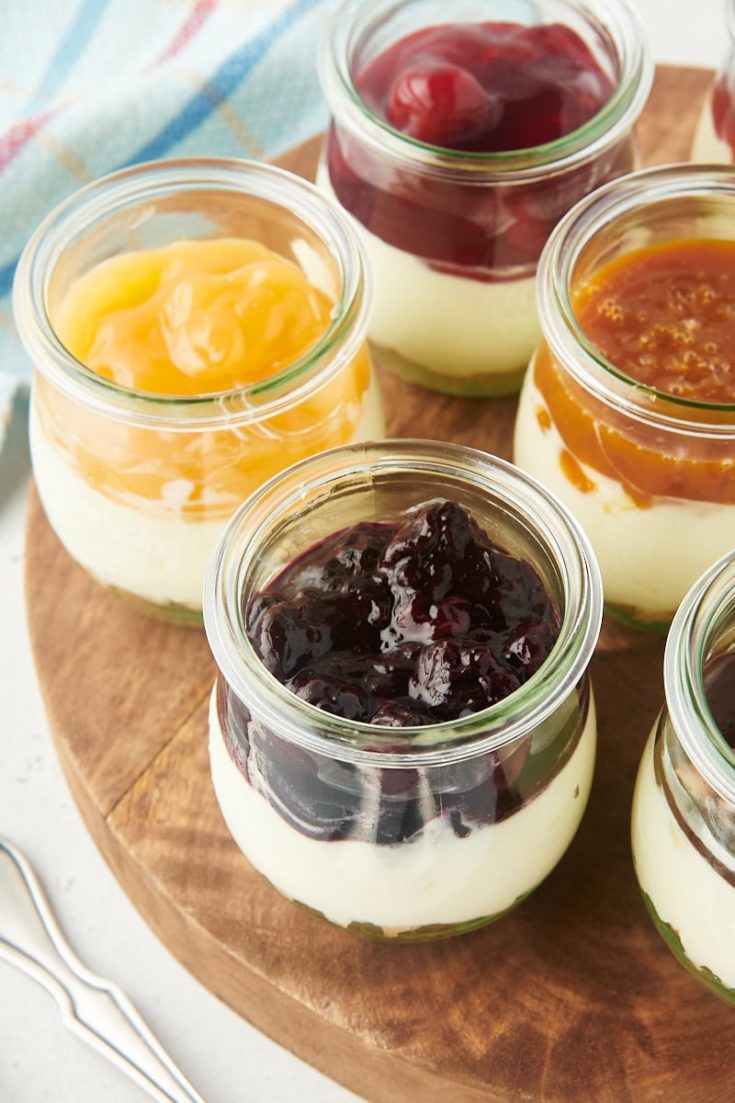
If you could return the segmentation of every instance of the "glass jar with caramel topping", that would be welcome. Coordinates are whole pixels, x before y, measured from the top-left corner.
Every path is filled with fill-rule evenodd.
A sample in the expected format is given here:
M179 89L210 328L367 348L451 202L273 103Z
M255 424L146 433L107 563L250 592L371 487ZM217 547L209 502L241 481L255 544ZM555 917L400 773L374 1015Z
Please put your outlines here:
M608 609L636 626L664 629L693 581L735 543L735 339L735 183L731 171L674 166L637 173L606 186L577 205L557 227L540 261L538 302L543 335L524 386L515 431L515 461L555 490L582 523L599 558Z

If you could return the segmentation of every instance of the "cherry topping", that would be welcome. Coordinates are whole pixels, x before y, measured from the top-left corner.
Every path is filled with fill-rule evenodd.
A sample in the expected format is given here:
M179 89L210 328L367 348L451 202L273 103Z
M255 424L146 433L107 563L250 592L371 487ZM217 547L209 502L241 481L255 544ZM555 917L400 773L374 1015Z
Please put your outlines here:
M420 141L438 146L451 147L470 141L497 125L503 109L499 98L487 92L476 78L467 70L454 65L422 63L410 66L402 70L393 82L387 99L386 112L388 120L398 129Z
M557 139L579 128L601 109L612 93L613 83L583 39L567 25L559 24L526 25L488 22L427 27L397 41L370 61L356 76L356 86L370 107L402 132L421 141L447 148L489 152L504 152L538 146Z
M594 52L573 28L557 23L528 26L506 22L446 23L409 33L375 55L353 74L356 89L370 111L410 137L442 149L476 153L510 153L554 143L582 127L600 112L613 94L615 85L613 49L600 40ZM558 218L592 189L634 167L632 144L627 134L583 163L556 169L548 176L512 182L475 180L470 172L462 181L400 166L341 128L338 119L329 132L326 150L330 182L341 204L375 236L424 260L439 271L480 280L513 278L508 269L532 268Z
M728 76L723 74L718 80L712 92L711 108L715 132L720 139L729 145L734 160L735 158L735 91L731 86Z

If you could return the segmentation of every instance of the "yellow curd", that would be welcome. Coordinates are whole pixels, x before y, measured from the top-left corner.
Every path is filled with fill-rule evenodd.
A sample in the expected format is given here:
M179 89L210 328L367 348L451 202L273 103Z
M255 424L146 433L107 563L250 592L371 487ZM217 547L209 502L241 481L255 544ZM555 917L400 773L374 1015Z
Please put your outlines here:
M297 266L257 242L238 238L179 241L159 249L124 253L101 262L71 284L51 318L58 337L77 360L102 377L141 395L183 397L216 395L253 386L277 375L314 348L330 326L333 304ZM38 378L37 405L45 432L52 436L81 475L94 488L128 504L164 503L188 519L227 515L255 487L286 466L316 452L354 440L370 382L370 363L364 345L350 364L275 413L268 413L268 394L247 399L232 409L238 424L224 420L211 429L177 431L100 417L92 410L69 400ZM263 413L253 420L237 418L250 403Z

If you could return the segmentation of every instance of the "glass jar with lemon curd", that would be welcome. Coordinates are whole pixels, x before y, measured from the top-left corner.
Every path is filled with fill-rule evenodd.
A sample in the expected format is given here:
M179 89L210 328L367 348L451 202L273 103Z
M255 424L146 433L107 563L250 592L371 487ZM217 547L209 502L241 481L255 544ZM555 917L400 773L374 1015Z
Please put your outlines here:
M614 182L578 204L557 227L540 259L538 300L543 336L524 385L517 418L514 447L516 462L556 492L585 528L599 559L608 610L638 627L665 630L692 582L735 544L735 326L735 180L730 171L681 165L640 172Z
M463 395L492 395L518 392L538 333L533 281L540 252L553 226L580 197L638 164L633 128L647 97L654 71L643 26L628 0L513 0L466 0L460 6L434 0L347 0L338 8L322 55L321 80L332 115L317 181L353 218L376 275L376 302L369 334L379 360L409 380L440 391Z
M56 209L33 235L20 261L13 293L18 332L35 369L30 430L35 481L48 519L67 551L96 579L156 611L184 619L200 620L205 563L225 522L250 492L287 465L329 447L383 436L381 404L365 343L372 288L361 250L348 221L309 184L270 165L211 159L150 163L107 177L81 190Z
M643 753L636 784L632 820L632 843L636 872L646 905L661 936L677 958L716 993L735 1005L735 722L735 552L731 552L696 582L677 612L668 637L664 663L665 705Z

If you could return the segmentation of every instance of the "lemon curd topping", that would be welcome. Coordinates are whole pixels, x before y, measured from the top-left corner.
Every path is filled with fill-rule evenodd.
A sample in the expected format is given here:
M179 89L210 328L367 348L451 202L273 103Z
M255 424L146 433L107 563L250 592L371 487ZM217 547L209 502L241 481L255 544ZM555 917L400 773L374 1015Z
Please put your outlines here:
M159 249L121 254L100 263L72 284L54 320L58 336L75 358L102 376L130 389L162 395L205 395L244 387L264 380L295 361L316 344L329 327L333 304L296 266L256 241L232 238L180 241Z
M67 397L39 375L36 386L36 409L44 433L89 487L137 510L161 510L187 521L227 517L254 488L285 467L316 452L382 433L380 406L364 344L335 370L320 368L334 361L315 352L331 325L335 304L298 266L253 240L223 238L176 242L156 250L127 252L104 260L73 282L51 313L57 336L77 360L95 373L142 396L188 399L231 392L220 419L208 426L187 428L188 423L108 417ZM271 390L249 396L246 388L273 379L278 403L270 402ZM277 383L276 377L303 359L305 367L288 384Z

